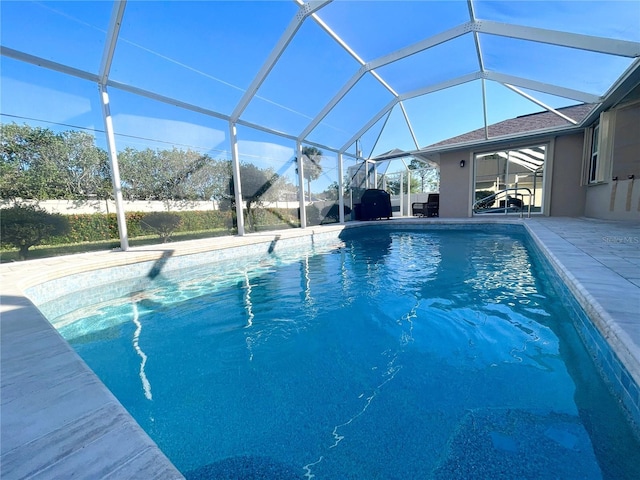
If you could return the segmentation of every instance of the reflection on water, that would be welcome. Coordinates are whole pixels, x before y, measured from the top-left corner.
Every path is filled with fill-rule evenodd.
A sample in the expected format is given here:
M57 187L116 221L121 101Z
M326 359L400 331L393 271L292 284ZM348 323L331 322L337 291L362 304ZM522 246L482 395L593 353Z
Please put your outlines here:
M262 459L268 464L293 466L301 478L469 478L479 464L489 479L502 467L537 478L553 471L569 479L574 464L581 478L623 478L640 472L640 447L571 327L571 312L557 301L550 283L539 278L540 269L521 237L485 232L371 232L370 236L315 255L305 252L283 258L275 253L263 261L230 266L202 266L197 275L169 279L159 275L141 299L122 298L82 310L80 317L66 317L61 331L182 472L203 472L226 465L246 465L232 459Z
M132 320L136 327L133 337L133 345L134 349L141 359L139 374L145 396L148 400L152 400L151 386L146 375L145 368L147 360L147 355L142 350L139 345L139 340L142 329L142 325L139 319L139 315L137 302L135 300L132 302L133 316Z

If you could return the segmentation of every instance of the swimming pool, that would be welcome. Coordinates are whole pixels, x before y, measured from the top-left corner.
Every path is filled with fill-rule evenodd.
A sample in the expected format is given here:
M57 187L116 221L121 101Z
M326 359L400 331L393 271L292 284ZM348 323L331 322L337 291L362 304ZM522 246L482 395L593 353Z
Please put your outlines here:
M537 478L623 478L638 469L638 444L623 416L597 374L572 325L571 311L556 302L555 284L543 276L543 265L522 234L486 230L411 232L381 229L369 231L363 240L345 237L340 245L317 246L316 252L293 251L261 259L259 264L249 257L222 268L219 264L132 280L96 304L51 320L188 479L211 474L263 478Z

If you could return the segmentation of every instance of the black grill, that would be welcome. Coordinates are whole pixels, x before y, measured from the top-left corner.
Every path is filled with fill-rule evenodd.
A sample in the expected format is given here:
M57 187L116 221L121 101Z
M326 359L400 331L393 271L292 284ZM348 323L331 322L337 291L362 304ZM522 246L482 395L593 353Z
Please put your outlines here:
M383 218L390 218L392 214L390 195L386 191L377 189L366 189L362 196L359 211L360 216L359 220L371 220Z

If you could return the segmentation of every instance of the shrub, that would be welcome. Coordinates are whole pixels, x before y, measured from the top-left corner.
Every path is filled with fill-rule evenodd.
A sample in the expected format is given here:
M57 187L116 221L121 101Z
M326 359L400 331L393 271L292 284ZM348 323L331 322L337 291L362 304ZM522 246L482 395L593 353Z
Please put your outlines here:
M142 226L147 229L159 235L163 243L166 243L174 232L179 228L182 223L182 219L179 214L167 212L152 212L144 215L141 220Z
M19 256L23 259L27 258L29 248L40 244L54 237L67 234L70 229L68 218L60 214L49 213L34 205L17 205L0 211L0 234L3 243L19 248Z
M323 224L328 223L334 223L339 222L339 204L334 204L329 207L325 207L322 214L323 218L322 222ZM351 208L345 204L343 210L346 219L351 213Z

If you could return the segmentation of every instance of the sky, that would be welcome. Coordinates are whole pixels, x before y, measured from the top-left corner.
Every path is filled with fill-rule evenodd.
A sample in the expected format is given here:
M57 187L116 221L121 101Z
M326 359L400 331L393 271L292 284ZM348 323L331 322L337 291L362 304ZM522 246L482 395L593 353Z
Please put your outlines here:
M295 1L128 1L110 73L110 79L230 116L298 10ZM362 65L309 17L303 23L240 118L297 137L325 106L357 73ZM94 74L99 70L113 1L53 1L3 0L0 4L1 45ZM335 1L316 13L364 62L369 62L469 21L467 1ZM98 145L105 144L97 84L2 56L0 92L0 121L32 124L59 130L82 128L95 133ZM397 148L409 150L417 147L407 125L411 125L419 148L484 126L482 80L477 80L403 101L378 120L359 140L364 156L375 155ZM631 63L631 59L480 33L479 37L485 69L602 95ZM110 102L118 148L190 148L220 158L230 158L228 121L150 100L110 86ZM638 42L640 38L640 0L612 1L474 1L475 18ZM400 95L480 70L473 34L468 33L376 70L380 77ZM355 153L355 144L345 144L375 116L384 111L394 97L375 77L365 73L307 139L326 146L327 182L336 180L335 149ZM295 141L239 125L238 135L241 160L278 169L295 155ZM496 82L486 80L487 120L489 124L520 115L541 111L541 107ZM577 104L575 100L522 89L554 108Z

